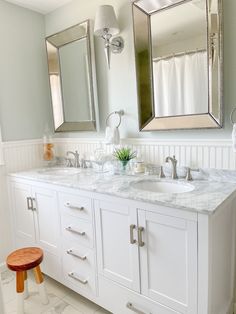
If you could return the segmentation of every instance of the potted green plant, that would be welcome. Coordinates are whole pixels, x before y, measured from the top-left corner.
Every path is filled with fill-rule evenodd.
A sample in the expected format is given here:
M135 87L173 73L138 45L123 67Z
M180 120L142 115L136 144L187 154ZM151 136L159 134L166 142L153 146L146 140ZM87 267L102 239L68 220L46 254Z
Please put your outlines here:
M135 158L136 158L137 154L136 152L131 150L131 148L127 147L120 147L122 148L115 149L113 153L113 155L117 160L121 162L122 168L122 172L125 173L126 171L127 163L128 165L129 161Z

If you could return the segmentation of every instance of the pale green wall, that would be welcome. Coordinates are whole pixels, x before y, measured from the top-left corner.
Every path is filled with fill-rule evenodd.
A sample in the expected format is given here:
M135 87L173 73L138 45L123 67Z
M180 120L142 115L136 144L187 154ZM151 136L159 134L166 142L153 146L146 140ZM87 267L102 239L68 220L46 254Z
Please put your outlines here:
M0 121L2 128L3 141L12 140L38 138L42 137L45 123L51 123L52 119L47 74L47 67L44 40L45 34L44 17L40 14L19 7L0 0L0 97Z
M102 130L104 130L104 120L108 112L116 109L123 108L128 116L124 116L121 132L123 137L138 137L140 136L149 138L153 137L170 139L179 138L230 138L231 126L229 122L229 116L231 109L236 101L236 90L235 86L236 82L236 39L235 35L236 23L235 15L236 9L236 0L224 0L224 55L225 59L224 66L224 83L225 87L224 100L225 125L222 130L174 131L142 133L138 133L137 103L136 92L136 84L133 40L131 10L131 0L107 0L105 3L113 5L117 13L122 35L125 40L125 48L122 54L118 55L112 55L111 71L107 71L102 43L100 39L96 38L95 42L97 67L98 89L100 116ZM46 16L46 31L47 35L54 33L88 18L94 19L95 13L98 6L104 3L104 0L92 0L88 1L80 0L76 0ZM71 134L69 136L88 136L88 134L77 133L75 135Z
M11 140L37 138L41 137L46 123L52 124L49 90L44 42L44 17L41 15L0 0L0 36L1 40L0 59L0 121L4 140ZM136 90L136 83L131 12L131 0L107 0L106 3L114 6L117 13L122 35L125 40L125 49L121 55L112 55L111 71L107 70L105 60L102 40L96 37L95 42L97 69L100 119L102 128L100 133L81 133L65 134L65 136L74 136L78 137L85 136L103 136L105 117L110 111L122 108L126 113L121 126L121 137L136 137L178 139L185 138L229 138L231 130L229 119L230 111L236 101L235 79L236 75L236 38L234 32L236 25L235 13L236 9L236 0L224 0L224 85L225 127L221 130L178 131L138 133L138 120ZM46 29L46 36L89 18L94 19L96 9L100 4L104 4L104 0L75 0L45 17Z

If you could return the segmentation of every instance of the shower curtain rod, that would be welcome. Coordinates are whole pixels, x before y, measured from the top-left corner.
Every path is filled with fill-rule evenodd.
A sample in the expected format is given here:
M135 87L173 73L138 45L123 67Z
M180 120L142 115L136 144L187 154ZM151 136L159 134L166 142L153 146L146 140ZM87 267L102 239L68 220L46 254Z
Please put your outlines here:
M171 58L184 55L197 53L200 52L205 52L208 50L204 49L197 49L195 50L187 51L178 53L174 54L176 53L171 54L161 57L153 58L153 62L157 62L162 60L166 60Z

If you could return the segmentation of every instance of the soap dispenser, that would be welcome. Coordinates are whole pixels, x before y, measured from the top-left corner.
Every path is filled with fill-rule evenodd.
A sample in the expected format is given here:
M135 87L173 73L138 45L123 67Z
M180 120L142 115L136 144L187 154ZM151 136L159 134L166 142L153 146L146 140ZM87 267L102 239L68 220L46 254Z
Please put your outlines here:
M145 164L142 158L142 157L141 153L138 153L136 158L133 162L133 172L137 174L142 173L144 173L145 169Z
M46 161L52 161L54 158L54 150L53 152L54 145L52 139L52 135L47 125L45 128L43 139L43 159Z

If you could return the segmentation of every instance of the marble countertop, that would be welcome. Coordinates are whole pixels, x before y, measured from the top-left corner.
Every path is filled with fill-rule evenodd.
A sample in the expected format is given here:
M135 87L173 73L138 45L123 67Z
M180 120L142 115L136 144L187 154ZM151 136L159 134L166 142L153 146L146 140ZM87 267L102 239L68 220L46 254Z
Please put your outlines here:
M63 172L63 170L58 172L52 168L41 168L12 174L9 176L26 179L73 188L81 190L110 195L132 200L139 201L171 207L190 211L203 213L208 215L213 214L222 203L232 196L236 196L236 176L235 181L231 178L230 182L227 182L227 175L222 175L225 181L220 180L214 181L209 178L204 180L195 180L188 183L184 179L174 180L175 183L182 184L190 184L194 186L194 190L189 192L181 193L160 193L138 190L131 186L129 183L142 180L156 180L170 182L174 181L171 179L158 179L157 176L149 175L116 175L108 173L100 174L96 173L91 169L74 169L78 172L73 174L73 170L69 173L70 170Z

